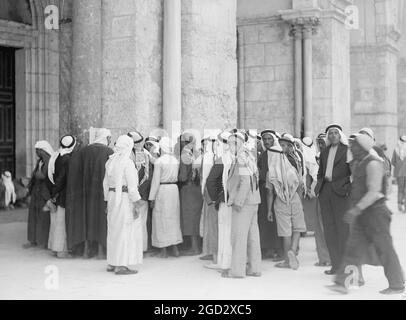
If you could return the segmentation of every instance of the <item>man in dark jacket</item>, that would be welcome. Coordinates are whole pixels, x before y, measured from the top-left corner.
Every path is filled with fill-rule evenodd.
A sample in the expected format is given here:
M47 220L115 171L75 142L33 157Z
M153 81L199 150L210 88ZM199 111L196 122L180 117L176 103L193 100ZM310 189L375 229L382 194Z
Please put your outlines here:
M350 186L351 188L350 179L351 174L349 165L347 161L348 142L339 125L331 125L326 128L327 140L327 148L320 153L320 164L318 174L318 182L315 191L319 196L322 217L326 241L331 260L332 269L324 272L330 275L336 274L338 268L341 262L349 232L349 225L344 222L343 218L350 205L349 198Z
M69 258L73 257L68 253L65 218L67 184L69 173L69 163L72 151L73 151L76 145L76 140L72 135L67 135L61 138L59 151L52 156L49 163L48 172L48 176L53 185L51 192L51 201L57 208L57 212L51 212L51 219L49 239L48 248L54 252L58 258Z

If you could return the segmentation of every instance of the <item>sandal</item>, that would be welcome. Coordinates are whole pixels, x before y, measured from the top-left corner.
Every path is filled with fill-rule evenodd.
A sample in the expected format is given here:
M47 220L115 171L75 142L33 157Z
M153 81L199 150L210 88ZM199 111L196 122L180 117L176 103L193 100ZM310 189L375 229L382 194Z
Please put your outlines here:
M139 272L135 270L131 270L127 268L124 269L121 269L115 272L116 275L131 275L136 274Z
M223 272L221 276L224 278L231 278L238 279L242 279L245 277L239 276L233 276L227 271L225 272Z
M289 269L291 268L289 264L290 263L288 263L285 261L278 263L274 266L278 268Z
M247 273L246 275L250 277L260 277L263 275L259 272L254 272L252 273Z

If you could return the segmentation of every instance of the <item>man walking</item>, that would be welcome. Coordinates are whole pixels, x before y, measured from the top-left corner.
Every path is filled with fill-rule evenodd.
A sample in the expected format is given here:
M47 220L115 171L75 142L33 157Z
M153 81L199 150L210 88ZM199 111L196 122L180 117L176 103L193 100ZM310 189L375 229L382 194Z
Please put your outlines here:
M385 171L382 161L376 156L369 153L374 144L373 139L364 134L357 134L352 136L350 148L353 156L357 163L353 175L353 180L351 194L351 198L353 206L345 216L346 221L352 224L351 233L349 240L346 246L345 254L341 265L335 280L335 285L329 286L329 289L342 293L347 293L349 284L347 279L355 278L356 274L346 274L346 269L351 266L359 266L367 252L368 246L372 244L378 253L379 259L384 268L385 275L389 283L389 287L379 292L383 294L399 294L404 292L404 279L402 269L397 255L393 246L392 238L390 234L391 213L387 207L385 201L386 188Z

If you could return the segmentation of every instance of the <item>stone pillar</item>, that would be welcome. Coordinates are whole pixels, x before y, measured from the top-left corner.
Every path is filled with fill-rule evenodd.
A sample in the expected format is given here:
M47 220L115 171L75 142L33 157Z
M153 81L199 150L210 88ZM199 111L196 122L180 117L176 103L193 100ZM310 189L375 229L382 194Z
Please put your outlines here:
M221 129L235 127L237 123L237 71L236 48L236 0L184 0L182 4L182 129L193 128L203 133L204 129Z
M139 130L144 136L149 135L152 129L162 125L162 25L163 5L161 0L102 0L102 35L103 45L102 68L103 72L102 81L103 86L102 97L103 126L112 130L113 139L132 130Z
M164 24L163 47L163 128L170 134L172 133L172 129L179 132L182 116L182 103L181 99L182 95L181 88L182 57L181 52L181 0L164 0Z
M296 137L300 137L302 132L303 110L303 87L302 82L303 76L302 72L303 68L302 59L302 29L300 25L294 25L292 28L292 33L295 39L294 62L294 69L295 105L294 128L294 134Z
M245 59L244 46L245 48L244 31L240 29L237 33L238 57L238 115L238 128L246 128L246 123L245 118L246 120L245 97L245 85L246 81L245 76L245 64L244 57Z
M101 0L75 0L73 3L73 37L72 60L72 74L71 101L72 105L71 114L71 133L75 135L81 140L85 139L84 132L91 127L101 127L102 123L102 111L101 107L102 87L102 74L101 69L102 49L101 26Z
M312 66L313 68L312 59L312 35L313 29L312 25L306 24L303 29L303 86L304 90L303 94L303 106L304 128L304 136L313 137L313 85Z

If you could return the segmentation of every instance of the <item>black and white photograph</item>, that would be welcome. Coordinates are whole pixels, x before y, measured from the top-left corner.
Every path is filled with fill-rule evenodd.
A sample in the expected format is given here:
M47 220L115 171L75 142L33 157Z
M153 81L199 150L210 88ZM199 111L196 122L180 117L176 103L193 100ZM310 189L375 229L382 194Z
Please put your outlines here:
M152 319L209 317L235 315L258 319L256 302L290 300L405 300L406 234L406 0L0 0L0 300L118 300L147 301L148 307L139 305Z

